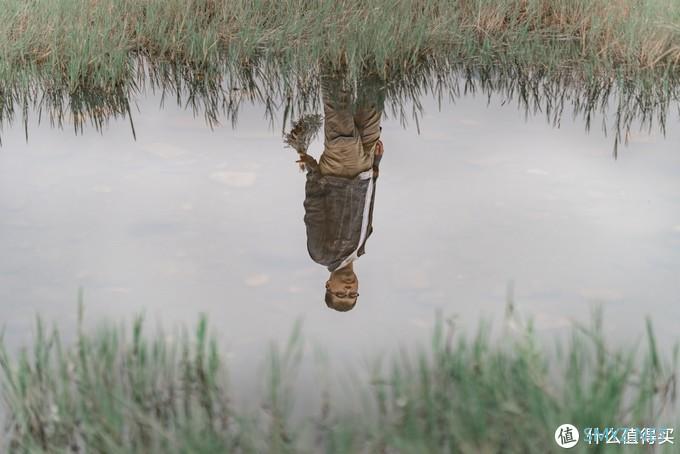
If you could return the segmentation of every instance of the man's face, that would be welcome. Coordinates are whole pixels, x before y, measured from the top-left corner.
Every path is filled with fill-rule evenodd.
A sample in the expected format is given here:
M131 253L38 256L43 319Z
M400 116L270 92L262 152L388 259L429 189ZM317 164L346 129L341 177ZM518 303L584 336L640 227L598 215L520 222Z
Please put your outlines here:
M339 306L346 307L353 306L356 302L358 295L358 280L356 275L350 267L346 267L332 272L326 284L326 290L333 295L334 306Z

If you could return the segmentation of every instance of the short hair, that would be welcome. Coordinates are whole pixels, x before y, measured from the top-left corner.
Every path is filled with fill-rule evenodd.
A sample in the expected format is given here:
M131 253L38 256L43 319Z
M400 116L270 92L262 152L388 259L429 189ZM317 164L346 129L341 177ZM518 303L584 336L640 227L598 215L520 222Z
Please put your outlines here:
M325 297L325 302L328 307L337 311L346 312L353 309L356 305L357 297L355 297L352 303L348 305L345 301L341 302L337 301L335 296L328 290L326 290Z

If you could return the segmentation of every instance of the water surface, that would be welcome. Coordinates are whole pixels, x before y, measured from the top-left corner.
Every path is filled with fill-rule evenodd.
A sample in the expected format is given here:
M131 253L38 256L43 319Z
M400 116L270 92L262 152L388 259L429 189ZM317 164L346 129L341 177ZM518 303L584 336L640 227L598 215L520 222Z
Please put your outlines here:
M331 312L322 301L328 272L307 254L303 206L305 177L296 166L294 151L283 147L279 111L273 126L261 105L242 107L235 128L228 124L210 129L202 118L171 104L159 109L159 95L139 98L133 139L128 119L111 120L101 134L87 126L81 135L40 124L31 116L28 143L20 122L4 130L0 158L0 317L10 346L28 342L36 313L71 331L76 322L78 289L83 288L88 321L131 319L132 314L145 313L153 326L159 320L167 327L194 323L199 312L207 313L229 355L236 380L246 381L271 340L285 340L295 320L302 317L307 340L327 351L334 360L363 360L429 335L436 310L458 317L461 329L473 330L480 317L502 318L510 285L518 312L533 319L546 340L567 330L572 320L588 322L593 306L604 306L606 333L614 340L632 344L643 332L645 315L653 318L662 346L677 339L680 310L680 156L677 117L670 119L666 136L655 130L630 133L628 147L619 147L617 160L612 155L612 139L596 129L586 134L583 121L564 118L556 129L540 117L526 120L523 112L498 100L469 95L440 107L434 97L424 97L419 129L392 116L382 121L385 152L377 185L373 233L355 266L361 293L356 309L346 313ZM309 151L318 157L323 144L318 137Z

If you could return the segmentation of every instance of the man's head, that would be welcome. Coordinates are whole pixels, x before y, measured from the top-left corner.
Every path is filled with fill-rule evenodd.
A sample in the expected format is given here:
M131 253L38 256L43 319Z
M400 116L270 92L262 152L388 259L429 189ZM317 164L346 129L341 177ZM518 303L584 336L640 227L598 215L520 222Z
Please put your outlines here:
M326 305L330 308L343 312L351 310L355 307L358 296L358 280L356 275L353 270L351 262L349 265L331 272L330 276L325 285L326 290L325 299Z

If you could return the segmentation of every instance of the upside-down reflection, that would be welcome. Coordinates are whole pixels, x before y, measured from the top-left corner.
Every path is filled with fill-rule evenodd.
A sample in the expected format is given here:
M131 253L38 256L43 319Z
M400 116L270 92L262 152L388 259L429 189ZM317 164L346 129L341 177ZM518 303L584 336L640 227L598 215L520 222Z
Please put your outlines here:
M380 139L381 129L380 125L384 102L378 84L369 82L354 104L350 101L351 96L342 79L335 77L325 77L322 82L324 111L324 149L318 161L301 149L299 162L307 170L304 203L308 253L314 261L328 268L330 275L325 284L325 301L328 307L340 311L348 311L356 306L359 282L354 269L354 262L365 253L366 242L373 232L372 224L376 184L379 172L379 165L384 149Z

